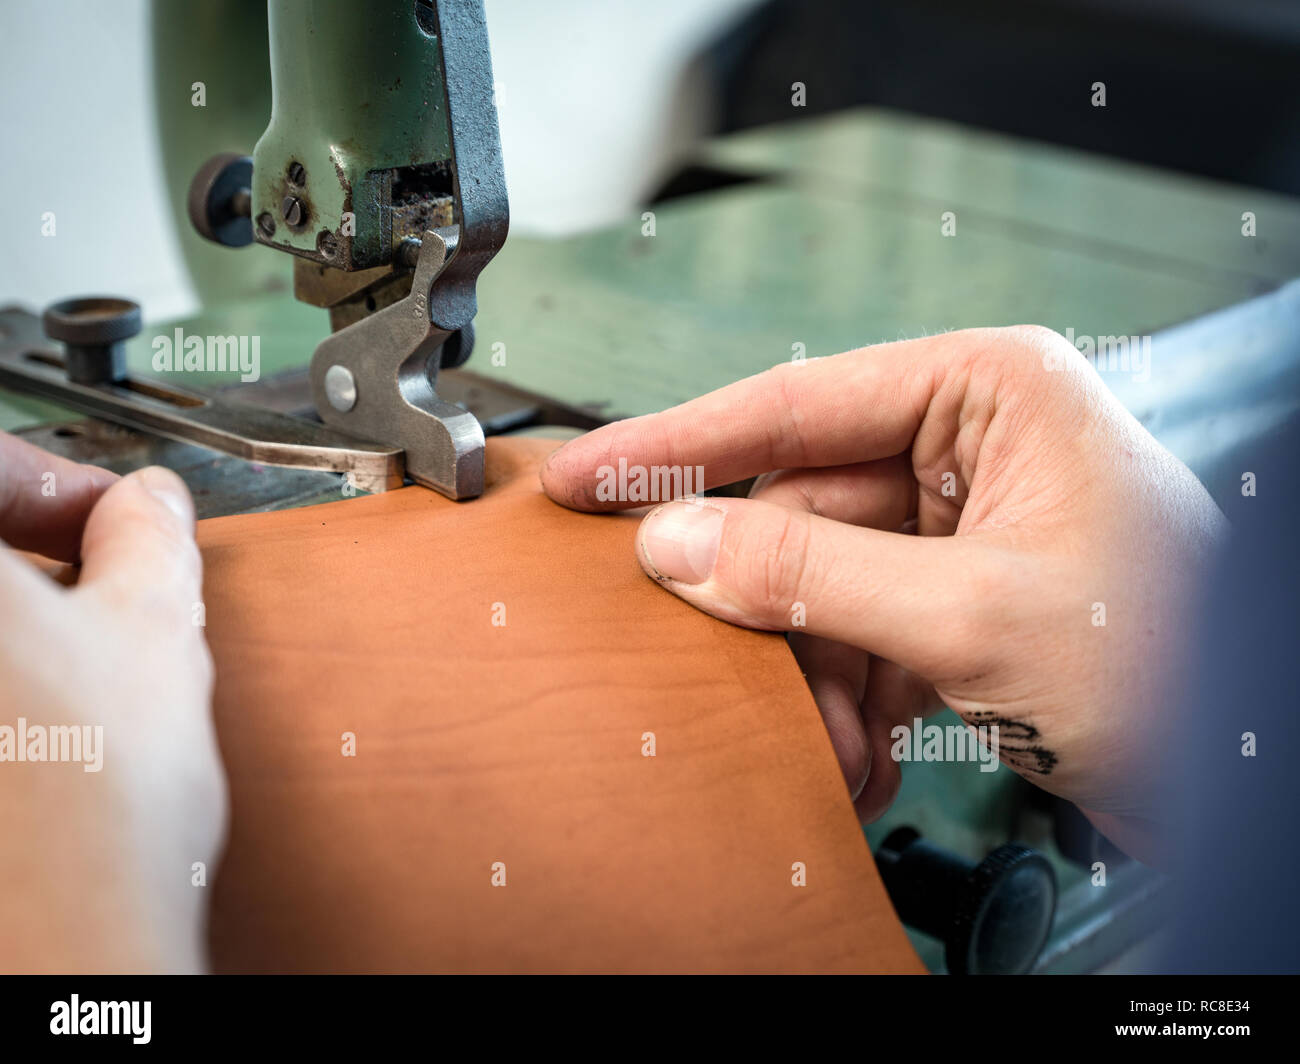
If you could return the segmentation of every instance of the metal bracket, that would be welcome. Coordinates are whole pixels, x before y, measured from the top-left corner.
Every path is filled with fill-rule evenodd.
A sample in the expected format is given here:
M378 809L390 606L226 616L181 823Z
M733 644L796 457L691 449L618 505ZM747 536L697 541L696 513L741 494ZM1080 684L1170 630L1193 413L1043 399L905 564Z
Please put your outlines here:
M312 394L317 409L326 423L362 437L401 440L404 446L407 474L417 482L458 500L478 496L484 488L485 441L481 426L471 413L438 397L435 386L442 345L453 330L433 324L430 315L435 286L456 257L460 230L455 226L424 233L410 295L331 335L318 345L311 364Z
M270 465L308 468L350 474L358 489L375 493L402 486L403 479L402 450L355 437L320 424L153 380L124 375L102 383L80 383L67 379L65 355L49 345L38 317L19 308L0 309L0 385L32 394L127 427L210 448L246 460Z

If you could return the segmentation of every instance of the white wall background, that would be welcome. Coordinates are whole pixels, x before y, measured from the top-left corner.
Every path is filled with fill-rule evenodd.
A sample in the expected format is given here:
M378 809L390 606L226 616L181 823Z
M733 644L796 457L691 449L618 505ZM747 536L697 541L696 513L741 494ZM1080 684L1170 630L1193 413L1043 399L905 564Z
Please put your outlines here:
M0 259L0 304L18 302L38 307L63 296L103 291L132 295L156 317L184 310L193 299L166 205L151 95L152 64L146 0L110 0L102 4L73 0L11 0L5 3L0 34L0 213L6 252ZM55 212L56 238L42 237L42 214Z
M5 0L0 23L0 213L5 253L0 256L0 305L17 301L37 308L61 296L98 291L128 294L144 303L152 320L193 311L196 301L174 235L165 196L153 103L148 0ZM706 40L758 0L485 0L499 92L502 137L511 202L511 233L558 235L600 225L626 215L671 167L672 157L711 120L707 88L685 79L687 61ZM55 211L58 236L76 235L76 241L42 238L40 222L45 211Z

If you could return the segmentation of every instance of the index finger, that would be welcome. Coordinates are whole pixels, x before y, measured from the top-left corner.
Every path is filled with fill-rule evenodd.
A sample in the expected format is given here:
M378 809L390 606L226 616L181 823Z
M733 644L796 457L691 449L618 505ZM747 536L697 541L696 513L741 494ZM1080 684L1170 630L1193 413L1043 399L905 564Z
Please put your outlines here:
M905 450L913 439L946 368L979 341L974 331L880 345L832 356L778 366L662 412L612 423L567 443L551 455L541 473L546 494L559 503L580 510L614 510L643 505L646 500L607 499L596 491L605 470L638 467L702 468L703 488L717 487L778 469L843 465L893 456Z
M74 462L47 452L20 438L0 431L0 539L15 549L32 551L55 560L73 562L78 560L83 530L89 514L100 497L119 477L107 470Z

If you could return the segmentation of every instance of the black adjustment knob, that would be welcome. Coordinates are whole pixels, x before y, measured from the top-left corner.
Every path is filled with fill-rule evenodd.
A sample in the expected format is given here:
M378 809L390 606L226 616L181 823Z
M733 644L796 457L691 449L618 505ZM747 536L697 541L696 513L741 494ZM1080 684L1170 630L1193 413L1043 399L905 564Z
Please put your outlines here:
M65 344L65 371L69 380L76 383L91 384L114 382L126 377L125 341L139 333L142 326L141 307L134 302L120 298L99 296L70 299L53 304L43 313L43 327L48 336Z
M250 244L254 239L251 216L252 158L236 153L224 153L212 157L199 168L191 182L187 199L187 208L191 224L205 238L226 246L241 247Z
M893 830L874 854L889 896L904 923L944 941L947 970L952 974L1023 974L1031 969L1050 933L1056 902L1056 879L1049 861L1033 849L1010 843L997 847L977 865L925 841L914 829L906 827Z

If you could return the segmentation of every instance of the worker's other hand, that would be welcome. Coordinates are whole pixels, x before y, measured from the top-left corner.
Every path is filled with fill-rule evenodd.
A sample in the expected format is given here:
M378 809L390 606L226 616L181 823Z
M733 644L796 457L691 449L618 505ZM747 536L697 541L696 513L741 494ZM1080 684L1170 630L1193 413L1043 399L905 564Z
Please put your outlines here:
M1149 860L1162 856L1162 763L1177 746L1170 686L1193 613L1198 580L1227 524L1201 484L1127 413L1074 346L1044 327L969 330L784 365L667 411L606 426L555 451L541 474L548 495L582 511L628 508L642 501L603 498L609 468L700 467L709 488L761 475L748 498L668 503L645 516L636 542L641 565L661 585L703 611L748 628L787 630L823 716L862 819L875 819L890 805L901 777L890 733L941 700L973 725L998 725L1001 760L1030 781L1079 805L1114 842Z
M0 539L14 547L82 566L75 586L64 587L19 553L0 544L0 726L0 806L5 817L0 846L0 966L9 971L190 971L204 968L205 889L194 882L212 878L226 819L226 793L210 711L212 668L201 625L201 562L194 538L194 513L188 491L174 472L152 467L123 478L51 455L0 432ZM65 757L80 754L79 761L37 761L56 752Z

